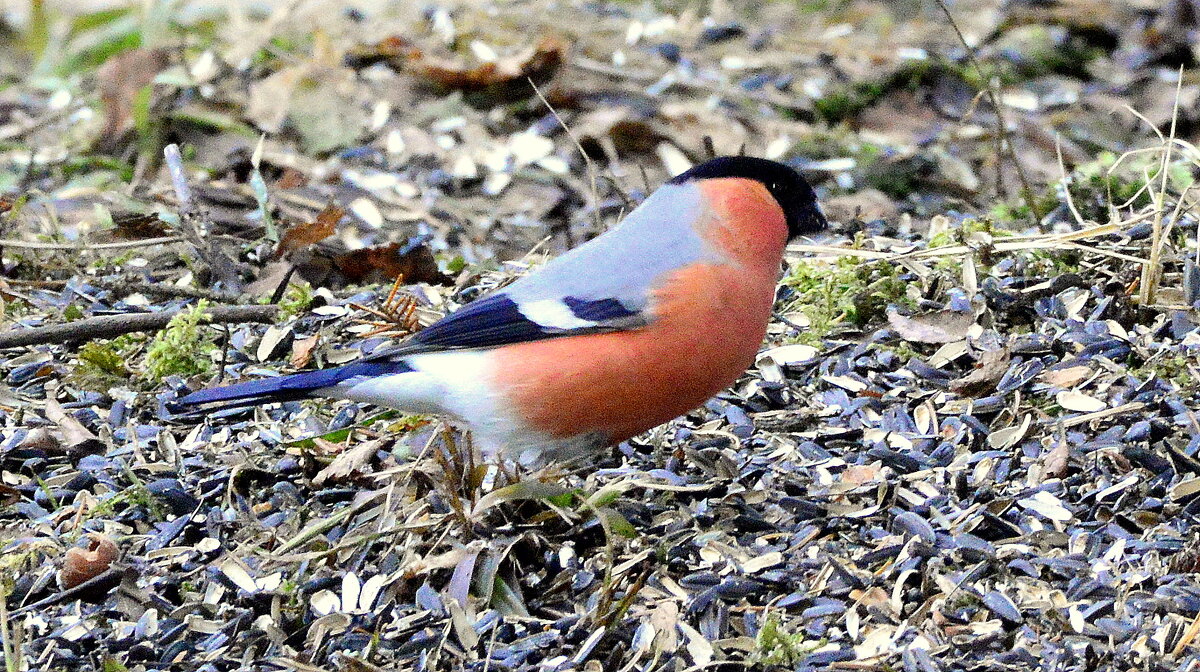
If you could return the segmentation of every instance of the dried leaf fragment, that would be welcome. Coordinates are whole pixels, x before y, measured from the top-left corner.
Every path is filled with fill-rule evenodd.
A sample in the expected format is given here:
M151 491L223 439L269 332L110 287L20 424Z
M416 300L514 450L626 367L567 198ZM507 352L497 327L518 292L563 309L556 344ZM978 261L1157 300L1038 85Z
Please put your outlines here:
M406 283L450 284L453 280L441 272L430 248L423 244L405 245L398 243L356 250L335 257L334 263L349 282L373 282L403 278Z
M112 218L115 228L112 233L115 238L126 240L137 240L161 237L171 235L167 225L160 219L156 213L140 213L131 212L127 213L114 214Z
M344 209L334 204L329 204L310 222L292 225L285 231L274 253L274 259L295 251L319 243L335 233L338 223L346 213Z
M362 474L376 452L382 447L384 440L377 439L363 442L352 448L344 451L337 455L332 462L318 473L314 478L313 483L318 486L330 481L340 481L349 479Z
M1069 463L1070 453L1068 444L1065 440L1061 440L1056 443L1055 447L1043 456L1043 465L1042 478L1060 478L1066 474Z
M306 338L295 340L292 345L292 352L289 363L293 367L298 369L306 366L312 359L314 350L320 342L320 334L316 334Z
M985 351L979 356L975 369L966 375L950 382L949 386L952 391L963 396L982 396L994 390L996 385L1003 377L1009 366L1010 356L1006 349Z
M73 588L106 572L119 555L117 546L109 537L99 534L92 534L88 536L89 544L87 548L75 547L68 549L64 556L63 564L58 574L58 582L60 587L65 590Z
M485 92L501 94L508 86L521 90L527 95L532 93L526 79L532 79L536 84L548 81L565 61L566 45L557 38L544 38L534 47L505 58L471 67L464 67L458 64L437 60L416 52L417 57L412 59L410 67L432 84L443 89L458 90L468 93Z

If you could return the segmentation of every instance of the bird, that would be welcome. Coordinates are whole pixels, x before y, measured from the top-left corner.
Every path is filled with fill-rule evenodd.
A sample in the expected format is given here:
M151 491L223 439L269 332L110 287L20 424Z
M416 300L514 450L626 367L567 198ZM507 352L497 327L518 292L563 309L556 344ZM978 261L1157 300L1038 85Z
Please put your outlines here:
M664 182L614 228L555 258L512 283L471 302L399 342L339 367L249 381L190 393L176 400L179 407L193 411L313 398L347 399L413 413L446 416L467 428L484 456L526 465L570 461L625 441L693 410L730 385L751 366L766 335L788 241L817 233L829 226L812 187L800 173L784 163L750 156L717 156Z

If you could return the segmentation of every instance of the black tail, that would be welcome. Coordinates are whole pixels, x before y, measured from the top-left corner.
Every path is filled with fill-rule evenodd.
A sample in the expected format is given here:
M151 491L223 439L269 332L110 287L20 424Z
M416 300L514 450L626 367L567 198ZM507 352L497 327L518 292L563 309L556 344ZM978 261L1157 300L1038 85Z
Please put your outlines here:
M251 381L194 392L175 401L176 405L181 407L202 405L220 402L239 402L225 405L231 407L302 399L316 396L319 391L358 377L371 377L401 373L413 370L403 361L384 361L360 361L334 368Z

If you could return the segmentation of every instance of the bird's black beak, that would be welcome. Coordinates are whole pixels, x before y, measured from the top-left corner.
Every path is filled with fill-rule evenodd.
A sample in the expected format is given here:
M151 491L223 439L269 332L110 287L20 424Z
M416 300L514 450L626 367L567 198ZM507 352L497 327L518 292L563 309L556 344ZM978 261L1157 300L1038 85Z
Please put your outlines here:
M818 203L814 200L811 204L800 209L791 230L792 238L803 236L812 236L828 229L829 223Z

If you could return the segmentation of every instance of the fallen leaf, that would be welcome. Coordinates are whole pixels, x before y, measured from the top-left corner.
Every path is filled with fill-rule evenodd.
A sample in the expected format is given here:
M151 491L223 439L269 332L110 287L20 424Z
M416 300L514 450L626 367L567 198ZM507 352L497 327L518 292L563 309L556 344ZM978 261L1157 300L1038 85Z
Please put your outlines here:
M138 240L168 236L172 234L165 223L160 219L156 213L131 213L113 214L112 218L115 228L111 233L115 238L125 240Z
M423 55L418 51L410 58L409 69L420 75L428 82L441 89L477 93L484 92L495 95L520 93L520 97L526 97L534 93L526 80L530 79L539 84L549 81L565 61L566 44L555 38L544 38L536 46L505 58L471 67L467 67L457 63L444 61Z
M969 313L947 310L938 311L910 316L905 316L893 310L887 313L890 326L905 340L911 342L938 344L954 342L966 338L968 330L975 324L974 316Z
M58 574L58 582L60 587L65 590L73 588L107 571L119 554L116 544L109 537L99 534L92 534L88 536L89 544L87 548L73 547L67 550L64 556L63 564Z
M384 443L384 439L377 439L363 442L352 448L337 455L332 462L318 473L313 479L313 483L319 486L328 481L341 481L348 480L361 474L374 456Z
M294 341L292 345L292 352L289 364L296 369L303 368L312 360L314 350L320 342L320 334L315 334L312 336Z
M1007 371L1011 357L1006 349L985 351L980 354L975 369L966 375L950 382L949 386L952 391L962 396L983 396L991 392Z
M298 170L289 167L284 169L282 175L277 179L273 185L275 189L284 190L293 189L304 186L308 183L308 179L306 175Z
M382 62L388 62L398 69L402 68L408 60L421 58L421 51L413 43L401 36L390 36L378 42L368 45L361 45L350 49L344 57L344 63L349 67L357 69L367 67Z
M289 226L283 234L277 248L274 253L274 258L279 258L284 255L320 242L334 234L338 223L346 213L344 209L333 204L329 204L319 213L313 221Z
M1057 442L1054 448L1043 456L1043 463L1042 478L1060 478L1065 475L1068 467L1070 454L1068 444L1064 439Z
M384 246L355 250L335 257L334 263L348 281L357 283L372 282L379 282L401 278L407 283L452 284L453 279L441 272L429 247L424 244L407 244L394 243Z

